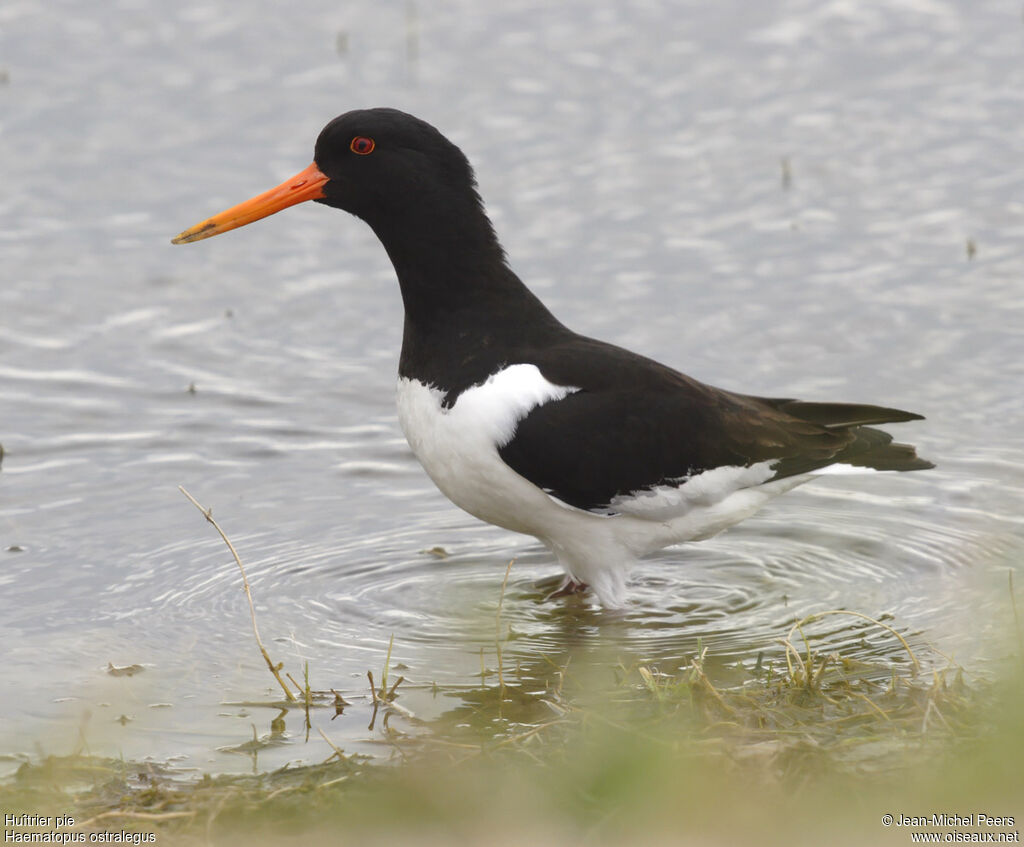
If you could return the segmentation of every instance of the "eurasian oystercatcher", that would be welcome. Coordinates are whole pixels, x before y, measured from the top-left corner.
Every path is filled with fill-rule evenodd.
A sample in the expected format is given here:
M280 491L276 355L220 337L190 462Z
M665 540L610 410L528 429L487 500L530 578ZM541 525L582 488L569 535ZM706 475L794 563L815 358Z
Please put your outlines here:
M770 499L822 473L854 469L905 471L934 467L874 425L922 419L918 414L877 406L749 396L712 387L634 352L575 333L558 321L512 271L479 196L473 171L463 153L431 125L395 109L349 111L328 123L317 139L313 164L279 186L200 223L172 240L184 244L237 228L308 199L350 212L371 225L395 267L406 312L399 368L397 415L410 447L439 489L458 506L484 521L538 538L554 552L566 573L564 592L590 587L605 607L623 605L626 577L637 558L678 542L705 539L752 514Z

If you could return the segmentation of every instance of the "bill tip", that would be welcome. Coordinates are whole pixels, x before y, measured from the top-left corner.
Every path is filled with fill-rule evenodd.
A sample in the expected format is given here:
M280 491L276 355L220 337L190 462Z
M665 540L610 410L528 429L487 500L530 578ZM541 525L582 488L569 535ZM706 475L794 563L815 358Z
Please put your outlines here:
M190 243L210 236L216 234L215 230L216 226L213 222L208 221L180 233L170 240L172 244L179 244Z

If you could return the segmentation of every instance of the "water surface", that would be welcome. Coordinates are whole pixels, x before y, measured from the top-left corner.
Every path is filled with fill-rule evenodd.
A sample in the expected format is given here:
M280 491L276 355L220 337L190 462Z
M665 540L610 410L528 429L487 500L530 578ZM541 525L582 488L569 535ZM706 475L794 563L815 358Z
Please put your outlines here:
M58 0L13 4L0 11L0 142L2 149L0 340L0 635L5 673L0 752L19 756L75 750L172 760L204 772L252 768L251 759L222 751L270 730L272 688L252 639L246 602L227 548L176 488L182 484L214 512L247 564L264 640L295 676L308 659L315 688L338 688L354 706L322 727L345 749L376 754L364 672L380 673L390 638L408 692L400 702L426 718L460 707L430 687L493 685L495 615L506 564L515 557L501 617L515 631L504 660L541 691L564 665L610 673L608 656L674 669L704 648L724 682L732 663L782 656L778 641L799 616L840 606L885 619L935 662L930 644L976 669L999 657L999 634L1009 620L1008 571L1020 568L1024 506L1024 291L1020 271L1024 197L1019 127L1024 95L1020 10L994 2L649 2L616 9L511 1L498 13L468 2L352 6L301 0L283 20L275 4L117 2L96 8ZM308 164L317 131L338 112L370 105L397 105L434 123L467 151L515 269L570 327L644 352L722 387L767 395L885 403L921 412L928 420L897 428L939 467L930 473L833 478L800 488L716 540L658 553L635 575L630 612L612 616L572 602L545 602L537 582L558 570L536 542L480 524L451 505L431 486L402 439L392 407L402 308L387 257L363 223L312 203L198 246L171 247L169 237L206 216L272 185ZM886 666L908 661L894 638L836 617L814 628L825 648ZM324 759L331 751L289 716L285 743L260 753L259 767ZM107 664L144 666L136 677L109 676Z

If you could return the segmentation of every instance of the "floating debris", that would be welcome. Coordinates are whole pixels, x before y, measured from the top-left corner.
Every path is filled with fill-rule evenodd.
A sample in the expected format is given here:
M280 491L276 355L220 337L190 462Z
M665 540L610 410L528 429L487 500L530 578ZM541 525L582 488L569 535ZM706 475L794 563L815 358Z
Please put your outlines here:
M420 552L442 559L449 557L450 553L444 548L440 546L436 546L429 549L422 550Z
M113 676L133 676L144 671L144 667L140 665L136 664L118 667L108 662L107 673Z

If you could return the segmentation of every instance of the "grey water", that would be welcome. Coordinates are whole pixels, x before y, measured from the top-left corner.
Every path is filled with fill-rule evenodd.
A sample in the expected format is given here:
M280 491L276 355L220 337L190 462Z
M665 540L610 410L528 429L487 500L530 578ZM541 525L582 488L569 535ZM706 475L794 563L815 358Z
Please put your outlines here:
M254 761L228 751L269 730L275 690L255 646L239 575L225 545L177 488L181 484L212 510L246 562L264 641L297 678L308 660L313 687L338 689L353 705L340 718L317 722L344 749L385 756L369 721L367 669L379 676L389 645L408 692L400 702L425 719L460 707L450 692L493 683L495 617L507 563L514 558L501 612L507 660L543 689L545 670L599 656L679 668L700 649L722 667L775 655L795 619L837 607L884 618L921 652L980 668L999 659L1013 615L1007 586L1024 550L1024 146L1024 22L1018 5L987 0L639 2L626 4L504 2L500 11L464 0L370 4L202 2L23 0L0 7L0 667L0 773L36 756L76 750L172 762L196 772L250 770ZM362 222L312 203L196 246L171 247L170 237L307 166L319 127L344 110L391 104L431 121L467 152L514 269L570 327L645 353L718 386L763 395L883 403L923 413L927 420L892 428L938 466L933 472L836 477L802 487L716 539L660 552L635 573L630 611L613 617L574 601L545 601L537 583L558 570L537 542L480 524L445 501L418 467L396 424L393 399L402 302L385 253ZM879 629L834 617L815 630L821 647L883 665L908 661L900 644ZM261 751L258 767L324 760L332 750L290 716L281 743ZM143 667L136 676L111 676L107 665Z

